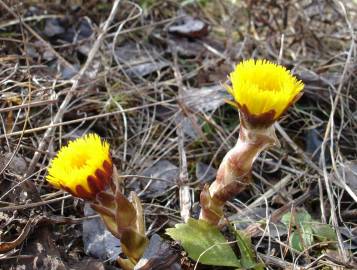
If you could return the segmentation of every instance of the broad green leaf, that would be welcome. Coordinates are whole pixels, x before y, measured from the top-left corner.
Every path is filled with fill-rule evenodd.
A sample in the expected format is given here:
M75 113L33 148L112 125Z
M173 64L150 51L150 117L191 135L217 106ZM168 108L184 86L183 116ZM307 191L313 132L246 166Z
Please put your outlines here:
M281 221L286 227L290 227L289 226L292 221L291 216L291 212L287 212L289 213L284 214L281 219Z
M300 227L302 231L301 233L302 239L303 239L305 248L311 246L314 242L312 226L312 224L310 223Z
M299 251L302 251L313 244L314 242L313 236L313 232L311 226L302 226L300 227L301 231L300 232L296 230L290 235L290 246L295 249Z
M290 237L290 246L298 251L302 251L306 248L310 246L314 243L313 232L312 226L313 222L310 214L303 210L295 213L292 218L291 213L286 214L282 217L282 221L287 227L291 223L295 228Z
M260 270L264 269L262 265L257 263L256 260L255 254L253 250L250 237L245 234L242 231L236 230L236 238L238 246L240 250L241 256L241 264L244 269L250 269L254 268L256 270Z
M312 225L312 229L314 233L314 235L318 240L322 242L327 241L337 241L337 238L335 230L328 224L314 223Z
M311 226L312 220L311 215L307 212L305 210L301 210L303 211L296 212L294 216L293 215L293 219L291 215L293 214L290 212L284 214L281 220L286 226L290 226L289 225L291 221L293 226L297 224L300 226L305 226L306 224L310 224Z
M202 220L197 220L190 218L186 224L178 224L173 228L166 229L166 233L175 240L180 242L183 247L188 254L189 257L203 264L210 265L223 266L240 267L240 262L222 234L216 227Z
M296 250L301 252L302 250L303 252L304 248L301 242L301 240L299 234L296 232L292 232L289 239L289 243L290 247Z

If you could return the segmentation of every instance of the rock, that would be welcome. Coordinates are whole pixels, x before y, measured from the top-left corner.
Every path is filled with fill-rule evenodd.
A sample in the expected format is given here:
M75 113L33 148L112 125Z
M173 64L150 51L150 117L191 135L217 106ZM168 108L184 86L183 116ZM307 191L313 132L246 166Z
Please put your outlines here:
M143 171L143 175L149 177L153 178L152 183L150 184L145 192L145 196L152 197L160 196L164 192L168 189L175 185L179 175L179 168L167 160L160 160L153 166L148 168ZM158 180L162 178L164 180Z
M53 37L57 35L62 34L65 32L65 29L61 23L62 22L58 19L48 19L45 24L45 28L43 33L48 37Z
M100 217L93 219L83 221L83 240L85 253L90 256L91 256L105 260L115 261L121 251L120 244L120 240L113 236L106 228ZM87 216L97 214L86 202L84 210L84 214Z

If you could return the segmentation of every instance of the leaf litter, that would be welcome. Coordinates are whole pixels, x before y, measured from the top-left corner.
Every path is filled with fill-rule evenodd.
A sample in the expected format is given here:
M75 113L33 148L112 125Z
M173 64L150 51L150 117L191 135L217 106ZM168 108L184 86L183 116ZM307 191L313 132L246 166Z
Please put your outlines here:
M85 216L85 203L50 188L44 180L48 163L60 146L66 143L76 131L97 133L111 143L113 158L124 178L125 192L141 191L149 236L156 241L145 256L154 260L160 245L171 251L174 267L193 269L194 262L164 235L165 230L181 223L179 195L180 161L176 128L181 125L184 135L183 146L187 156L188 188L193 200L193 216L204 183L212 181L223 156L237 140L238 113L223 101L229 97L222 86L235 63L248 58L267 58L287 66L305 82L305 95L279 123L282 128L279 133L282 149L273 148L262 155L253 169L254 184L226 206L226 216L238 224L250 237L258 259L273 269L308 267L336 267L355 268L356 236L356 114L357 110L356 91L354 34L356 26L356 4L352 1L266 1L258 3L250 1L174 1L120 2L120 7L95 56L89 54L112 7L111 3L92 1L77 5L24 1L15 8L1 1L0 48L0 171L0 245L14 244L0 254L0 269L118 269L115 262L106 261L102 255L89 252L82 237L88 233L84 223L96 220ZM305 218L282 228L282 216L302 212L311 217L310 224ZM70 87L89 57L94 58L73 92ZM59 110L63 110L62 120L53 127L51 122ZM327 195L326 180L333 193L332 198ZM334 239L330 229L341 234L341 238ZM70 102L63 103L68 92L72 95ZM200 264L197 269L223 269L204 266ZM338 103L333 112L332 101L337 97ZM94 236L100 237L104 230L97 230ZM259 208L247 209L259 201ZM338 214L332 224L332 211ZM182 80L178 82L177 70Z

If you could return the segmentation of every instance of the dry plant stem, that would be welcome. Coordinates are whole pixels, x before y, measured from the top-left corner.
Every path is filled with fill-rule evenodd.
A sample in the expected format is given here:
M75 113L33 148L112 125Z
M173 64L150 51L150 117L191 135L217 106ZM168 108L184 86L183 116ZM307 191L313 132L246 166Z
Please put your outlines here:
M135 265L141 258L147 245L148 241L147 237L145 235L145 228L143 210L139 199L136 194L132 192L131 195L132 203L121 192L119 184L118 175L114 168L113 179L110 189L98 193L95 200L91 205L93 209L99 213L109 231L116 237L120 239L123 253L127 256L128 259L118 258L118 262L124 270L129 270L133 269Z
M328 138L329 136L331 141L330 148L330 152L332 157L334 157L334 146L333 148L335 138L334 137L334 118L336 109L339 102L344 81L344 79L349 69L349 64L351 61L352 56L355 49L355 44L353 41L351 44L341 77L339 86L335 97L332 104L329 120L327 124L326 129L321 147L321 159L322 163L324 180L329 201L331 208L331 216L332 224L336 229L339 226L335 210L336 209L334 196L331 187L331 182L330 182L326 166L325 151ZM348 260L348 256L343 244L343 240L341 235L340 230L336 230L336 233L339 245L339 253L343 258L346 263ZM340 6L345 17L346 21L351 33L351 39L355 40L354 32L347 15L344 5L339 1ZM331 159L334 165L334 158ZM333 167L336 168L336 166Z
M180 160L179 189L179 193L180 211L181 217L186 223L189 218L190 218L190 214L192 205L192 200L190 194L189 182L187 166L187 162L186 153L184 147L184 135L181 124L179 124L176 129L177 133L178 144Z
M228 201L250 184L251 180L251 171L253 163L259 154L260 152L273 145L279 145L279 142L275 134L274 125L266 128L253 128L241 121L241 124L239 138L236 144L225 156L218 170L216 178L209 188L206 185L200 196L201 211L200 218L206 220L215 225L219 225L223 217L223 207L226 201Z
M35 153L28 167L25 177L33 173L36 164L40 158L41 152L47 147L50 137L53 133L54 129L54 125L60 123L65 112L68 108L68 106L79 84L80 79L82 79L86 71L92 62L108 30L111 23L114 18L118 8L120 0L116 0L113 4L111 12L102 29L89 54L86 62L79 72L74 80L71 88L69 92L68 92L60 106L58 111L54 117L39 144L38 149Z

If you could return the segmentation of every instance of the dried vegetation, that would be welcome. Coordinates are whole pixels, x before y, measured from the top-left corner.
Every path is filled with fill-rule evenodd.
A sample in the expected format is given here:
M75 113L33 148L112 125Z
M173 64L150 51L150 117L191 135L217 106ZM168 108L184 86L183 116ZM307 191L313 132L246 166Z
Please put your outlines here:
M91 131L95 132L110 142L114 161L122 175L126 192L136 190L144 203L148 233L164 235L164 229L173 226L189 214L195 217L199 214L198 197L204 183L212 180L224 154L237 140L238 113L223 101L228 97L222 86L236 62L249 58L265 58L277 61L291 69L306 84L304 96L276 126L282 147L269 150L260 156L254 168L254 184L242 193L226 207L226 216L250 233L259 257L269 269L355 269L357 206L357 146L356 11L355 1L310 0L298 1L219 1L142 1L0 1L0 269L115 269L115 263L94 258L84 240L82 223L97 219L84 214L84 203L60 191L54 191L44 180L48 163L58 149L69 140ZM291 251L288 240L292 230L279 227L281 217L290 211L293 215L303 209L319 222L332 224L337 233L337 241L333 249L325 241L305 247L303 252ZM178 251L183 269L190 269L190 260ZM266 223L265 230L258 229L257 224L262 220Z

